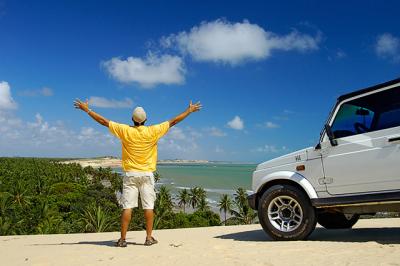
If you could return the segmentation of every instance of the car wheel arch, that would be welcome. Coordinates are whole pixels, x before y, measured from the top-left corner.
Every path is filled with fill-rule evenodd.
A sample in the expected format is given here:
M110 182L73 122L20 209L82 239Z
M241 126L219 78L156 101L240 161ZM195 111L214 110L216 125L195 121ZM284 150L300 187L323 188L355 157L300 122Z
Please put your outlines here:
M257 191L256 204L257 209L258 207L258 203L260 199L266 190L275 185L291 185L301 190L309 200L316 198L318 198L317 194L315 190L309 181L304 177L296 173L294 173L288 177L287 175L271 179L268 177L264 178L269 180L261 185Z

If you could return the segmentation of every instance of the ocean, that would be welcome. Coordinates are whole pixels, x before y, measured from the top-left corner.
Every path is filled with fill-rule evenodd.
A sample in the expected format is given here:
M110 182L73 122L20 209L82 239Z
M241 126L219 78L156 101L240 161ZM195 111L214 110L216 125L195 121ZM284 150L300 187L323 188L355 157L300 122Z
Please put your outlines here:
M161 177L160 181L156 184L156 187L163 185L167 186L170 190L173 196L177 195L179 190L196 186L204 188L207 193L207 199L211 207L215 208L221 195L226 194L233 196L237 188L241 187L247 190L251 190L251 186L252 172L256 169L256 164L244 164L222 163L208 163L204 164L158 164L157 169ZM122 168L118 168L115 171L122 173Z

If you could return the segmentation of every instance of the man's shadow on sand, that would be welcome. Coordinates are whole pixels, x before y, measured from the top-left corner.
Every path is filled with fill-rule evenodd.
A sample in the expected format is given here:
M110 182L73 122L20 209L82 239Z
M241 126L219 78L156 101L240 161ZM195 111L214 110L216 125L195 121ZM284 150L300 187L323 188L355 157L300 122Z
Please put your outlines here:
M366 242L373 241L382 244L400 244L400 228L367 228L345 229L333 229L329 230L324 228L316 228L314 232L309 236L308 241L317 241L340 242ZM215 238L225 239L229 239L237 241L261 242L266 241L273 241L262 229L257 229L257 230L235 233L217 236Z
M44 244L33 244L33 246L43 246L62 245L95 245L102 246L115 247L116 245L116 241L108 240L110 241L84 241L68 243L61 242L63 243ZM130 245L135 245L144 246L144 243L132 242L127 241L127 244Z

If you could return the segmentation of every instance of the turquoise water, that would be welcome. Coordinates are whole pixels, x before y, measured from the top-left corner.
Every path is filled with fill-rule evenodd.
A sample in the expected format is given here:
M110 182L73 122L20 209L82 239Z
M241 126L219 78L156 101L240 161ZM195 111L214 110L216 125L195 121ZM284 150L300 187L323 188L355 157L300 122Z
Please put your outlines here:
M252 172L255 170L256 164L232 164L210 163L208 164L162 164L157 166L161 179L157 185L157 186L164 185L168 187L175 196L179 190L196 186L204 188L207 193L208 200L212 206L215 206L218 201L219 197L223 194L233 195L237 188L241 187L247 190L251 190L251 182ZM115 169L120 172L122 169Z

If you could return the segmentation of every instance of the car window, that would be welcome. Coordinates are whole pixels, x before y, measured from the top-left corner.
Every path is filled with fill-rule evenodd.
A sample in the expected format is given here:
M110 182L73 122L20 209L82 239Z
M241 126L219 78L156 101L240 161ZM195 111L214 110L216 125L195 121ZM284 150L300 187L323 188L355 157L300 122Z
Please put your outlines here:
M378 120L377 121L376 130L384 129L393 127L400 126L400 105L399 108L385 112L381 113Z
M362 133L370 131L371 126L374 115L374 112L366 108L348 103L341 106L336 116L331 128L335 138L340 138Z
M349 101L341 105L337 113L331 126L332 132L335 138L339 138L390 128L400 126L400 86L375 93Z

